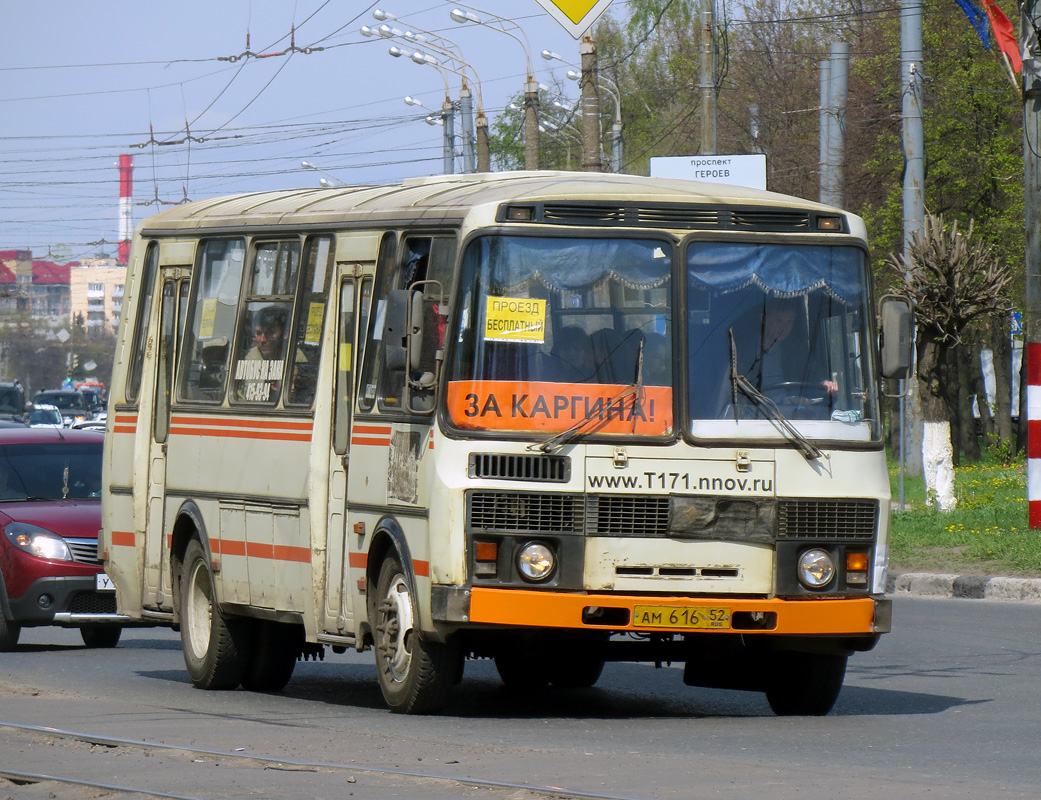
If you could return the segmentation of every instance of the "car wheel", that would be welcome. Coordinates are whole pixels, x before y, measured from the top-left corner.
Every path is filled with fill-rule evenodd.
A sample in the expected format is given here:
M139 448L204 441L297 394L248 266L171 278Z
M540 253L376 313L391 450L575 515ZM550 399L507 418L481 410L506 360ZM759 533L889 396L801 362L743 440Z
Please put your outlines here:
M85 646L89 648L113 648L117 646L122 632L122 628L115 625L85 625L80 628L80 633Z
M377 585L373 624L378 682L386 704L393 712L414 714L431 713L442 707L460 669L462 653L453 642L441 643L427 640L418 627L417 604L401 564L395 557L390 557L382 564Z
M193 539L186 548L181 581L180 610L182 647L187 670L194 686L204 689L233 689L241 683L245 668L250 642L251 627L248 620L225 617L216 603L213 574L206 554L198 539Z
M21 630L21 625L8 620L4 617L2 611L0 611L0 652L9 652L16 648L19 638Z
M252 656L244 671L241 685L248 690L258 692L279 692L285 687L292 675L304 641L303 630L301 626L261 620L256 622L255 640L252 651Z

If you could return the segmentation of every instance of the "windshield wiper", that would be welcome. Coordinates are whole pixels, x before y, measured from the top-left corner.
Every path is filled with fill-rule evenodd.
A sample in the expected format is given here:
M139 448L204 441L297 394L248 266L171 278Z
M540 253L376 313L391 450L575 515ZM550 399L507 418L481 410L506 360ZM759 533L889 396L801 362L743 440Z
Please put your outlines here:
M621 402L639 392L643 385L643 357L644 339L639 342L633 383L611 398L600 408L595 407L587 412L585 416L576 423L565 430L554 434L542 442L529 445L526 449L531 450L537 449L548 454L552 449L561 447L568 442L593 420L616 403Z
M823 452L806 439L783 413L772 399L764 395L749 382L745 376L738 373L736 345L732 328L728 329L730 354L730 377L732 397L732 405L735 421L738 421L737 400L738 391L748 397L756 406L776 422L784 435L791 441L807 460L814 460L823 457Z

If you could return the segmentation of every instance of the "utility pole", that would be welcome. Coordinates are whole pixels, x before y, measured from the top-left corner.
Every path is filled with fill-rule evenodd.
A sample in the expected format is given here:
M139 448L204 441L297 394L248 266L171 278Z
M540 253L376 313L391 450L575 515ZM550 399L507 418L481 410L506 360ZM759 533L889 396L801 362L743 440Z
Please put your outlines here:
M447 94L442 106L443 138L443 171L446 175L454 173L454 161L455 157L454 146L454 125L455 105Z
M597 83L597 59L595 42L588 36L584 36L580 44L581 66L580 84L582 117L582 143L583 147L582 166L583 171L599 172L603 170L601 151L600 130L600 114L599 91Z
M476 168L477 172L491 172L490 159L490 151L488 135L488 121L486 116L483 111L479 111L476 120L476 159L477 163Z
M820 65L820 101L819 124L820 135L819 148L819 162L820 166L819 181L819 200L824 203L827 196L830 183L829 170L829 136L830 118L831 64L830 60L821 60Z
M914 235L922 230L924 223L924 143L922 109L922 28L923 0L901 0L901 70L903 143L906 161L904 175L903 200L904 256L908 254ZM912 425L920 429L918 415L910 413L908 392L905 387L906 381L900 381L900 457L899 494L900 508L904 509L904 477L908 469L913 474L922 474L923 457L921 443L917 434L913 438L909 435ZM912 377L911 391L917 397L916 379Z
M1025 262L1026 299L1024 312L1024 328L1027 383L1026 394L1028 454L1027 479L1028 516L1030 529L1041 529L1041 460L1035 456L1041 451L1038 422L1041 418L1041 155L1041 79L1038 75L1038 36L1033 34L1041 25L1041 15L1037 0L1025 0L1021 11L1022 29L1028 54L1023 67L1024 121L1024 192L1026 245Z
M703 155L716 155L717 139L715 88L715 73L713 39L714 15L714 0L701 0L700 74L699 83L702 109L701 122L701 143L699 153Z
M826 160L822 167L822 184L821 201L832 206L841 207L845 206L844 187L845 139L845 115L848 92L848 75L849 47L847 43L837 42L831 44L831 55L828 71L828 86L826 103L822 100L827 118L827 124L822 132L826 132Z
M474 132L472 98L464 77L460 91L460 105L461 127L460 135L461 139L463 160L463 173L473 173L475 169L473 130Z

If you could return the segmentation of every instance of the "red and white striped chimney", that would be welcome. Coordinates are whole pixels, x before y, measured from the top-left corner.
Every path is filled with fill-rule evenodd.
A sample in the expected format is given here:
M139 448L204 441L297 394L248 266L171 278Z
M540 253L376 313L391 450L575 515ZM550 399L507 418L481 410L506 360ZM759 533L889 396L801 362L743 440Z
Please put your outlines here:
M121 154L119 158L120 190L118 263L124 265L128 262L131 244L132 228L132 214L131 209L133 177L133 159L131 155Z

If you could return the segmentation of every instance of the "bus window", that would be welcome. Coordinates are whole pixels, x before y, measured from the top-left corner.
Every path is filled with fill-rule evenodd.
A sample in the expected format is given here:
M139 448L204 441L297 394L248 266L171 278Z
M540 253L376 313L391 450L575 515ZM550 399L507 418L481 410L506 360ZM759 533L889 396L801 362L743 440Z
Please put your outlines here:
M286 401L286 405L310 405L314 399L329 283L333 270L334 249L332 237L324 236L309 239L305 250L304 269L298 300L299 304L294 332L293 358L290 367L290 381Z
M159 250L157 242L150 242L145 257L138 290L139 299L134 332L133 347L125 395L126 402L136 402L139 394L148 333L149 319Z
M361 339L371 345L366 347L358 400L359 410L364 412L373 410L376 398L376 387L380 365L380 356L384 348L382 344L386 315L387 291L392 285L389 279L389 273L396 254L396 238L392 232L384 235L381 241L377 265L377 271L379 282L376 292L377 301L368 335Z
M211 240L202 244L196 278L194 302L191 309L192 321L185 345L185 365L180 390L180 399L218 403L223 400L226 388L231 341L233 340L245 253L245 241L241 239L227 240Z
M233 400L238 402L276 404L281 396L292 326L293 304L300 259L300 241L295 240L255 243L247 297L243 309L235 351ZM303 352L298 352L293 360L298 363L307 361Z

